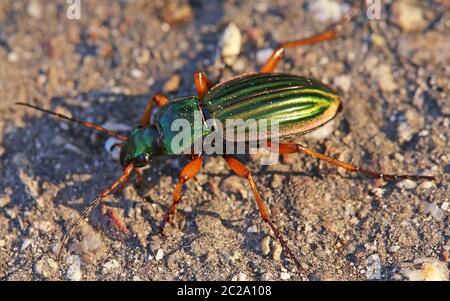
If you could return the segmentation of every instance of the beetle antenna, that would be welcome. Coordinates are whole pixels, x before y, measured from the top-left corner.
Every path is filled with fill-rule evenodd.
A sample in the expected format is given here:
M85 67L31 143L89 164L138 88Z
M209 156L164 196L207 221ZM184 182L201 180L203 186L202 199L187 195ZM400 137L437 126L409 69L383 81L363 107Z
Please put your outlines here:
M92 211L103 201L105 197L112 193L119 185L125 183L130 175L134 169L134 164L129 164L124 170L122 175L107 189L100 193L98 197L86 208L78 219L72 224L70 226L68 230L62 239L58 254L58 261L60 260L64 246L66 245L71 235L79 224L80 224L82 220L89 216Z
M114 137L120 140L125 141L127 140L127 137L119 134L119 133L112 131L109 130L99 125L93 123L70 117L45 109L30 104L19 102L18 102L14 104L19 105L28 107L42 112L56 116L59 118L72 122L80 124L86 127L92 128L98 131L105 133L110 136Z

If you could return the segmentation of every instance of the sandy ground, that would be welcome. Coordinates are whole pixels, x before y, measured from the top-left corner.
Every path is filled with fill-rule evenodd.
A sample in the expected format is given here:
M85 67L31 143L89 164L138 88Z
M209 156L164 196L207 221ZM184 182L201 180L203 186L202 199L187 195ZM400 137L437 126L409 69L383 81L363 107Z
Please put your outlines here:
M314 1L287 0L267 1L82 1L80 20L67 19L67 1L23 1L1 0L0 9L0 280L80 279L85 280L257 280L448 279L450 163L449 40L449 7L446 1L418 1L414 9L401 10L393 4L382 7L380 20L367 20L364 12L344 28L343 36L335 41L288 51L279 71L313 77L336 86L342 95L344 110L326 132L296 139L333 157L387 172L403 172L435 175L439 181L387 183L347 173L304 155L285 156L278 165L260 167L256 156L243 158L251 168L274 220L303 264L300 272L284 254L277 258L278 249L267 226L262 222L247 184L233 176L221 158L209 158L202 173L188 184L179 212L165 240L157 234L157 228L168 205L183 159L157 158L146 171L142 188L130 184L121 195L111 196L74 235L61 262L55 261L55 253L66 228L94 198L120 175L120 165L104 148L106 137L74 124L67 125L41 113L13 105L17 101L32 103L98 123L123 128L137 124L150 94L164 89L170 96L194 94L193 72L200 67L213 78L219 75L219 67L214 61L221 33L233 21L242 33L242 49L231 69L223 73L221 80L258 68L257 53L281 41L308 36L324 30L345 5L334 1L322 1L322 6L310 6ZM128 227L126 234L113 227L109 213L113 208ZM181 76L181 84L172 78L174 74ZM402 11L413 15L404 17Z

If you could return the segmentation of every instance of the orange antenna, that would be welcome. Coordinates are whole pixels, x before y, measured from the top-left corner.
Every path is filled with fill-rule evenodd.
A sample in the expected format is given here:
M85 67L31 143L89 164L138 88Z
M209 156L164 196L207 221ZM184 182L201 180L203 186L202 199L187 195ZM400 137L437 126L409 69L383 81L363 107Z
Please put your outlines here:
M49 110L25 103L17 102L16 105L20 105L35 109L36 110L49 114L56 116L59 118L76 123L80 124L86 127L88 127L107 134L108 135L116 138L120 140L125 141L127 140L127 137L119 134L119 133L112 131L109 130L99 125L94 124L89 122L74 118L69 117Z

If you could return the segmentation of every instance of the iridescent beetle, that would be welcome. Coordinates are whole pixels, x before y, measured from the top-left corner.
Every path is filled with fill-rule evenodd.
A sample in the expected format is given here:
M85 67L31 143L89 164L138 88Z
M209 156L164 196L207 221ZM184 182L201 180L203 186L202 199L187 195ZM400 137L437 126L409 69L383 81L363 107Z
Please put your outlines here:
M327 31L308 38L280 44L273 52L265 64L261 67L260 72L237 77L219 84L212 83L203 72L197 71L194 76L197 95L178 98L171 101L166 97L158 93L149 101L139 125L127 136L108 130L98 125L72 118L25 103L18 103L56 116L66 120L76 122L115 137L124 142L117 145L121 148L120 157L123 173L110 187L105 190L88 206L77 220L69 228L62 240L59 256L77 225L86 217L111 193L124 187L133 171L140 175L140 168L148 165L153 157L165 155L178 155L171 149L171 141L177 133L171 130L171 125L174 120L183 119L193 122L193 114L200 114L204 119L211 118L224 122L229 118L240 119L268 120L279 124L279 135L269 137L271 141L277 141L279 154L305 153L336 166L352 171L387 180L411 179L416 180L421 179L434 180L433 176L409 175L395 175L372 171L339 161L299 144L280 142L283 138L308 132L323 125L335 117L342 107L341 99L333 89L313 79L287 74L273 73L285 50L285 49L314 44L336 38L343 24L338 24ZM258 191L251 173L233 154L221 154L232 171L249 182L262 218L269 226L287 254L293 259L300 270L300 263L277 228L270 219L268 210ZM182 198L182 186L200 172L204 157L202 153L191 155L191 160L181 171L173 196L172 202L161 224L161 233L166 223L170 220ZM199 135L190 137L193 143L198 139L205 139L212 132L204 131ZM160 108L153 123L151 120L153 102Z

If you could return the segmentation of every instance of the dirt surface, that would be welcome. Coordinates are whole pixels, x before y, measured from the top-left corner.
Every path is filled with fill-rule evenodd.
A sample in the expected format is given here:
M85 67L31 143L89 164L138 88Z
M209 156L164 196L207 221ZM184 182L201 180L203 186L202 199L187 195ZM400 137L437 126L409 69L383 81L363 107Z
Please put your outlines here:
M253 171L255 179L275 221L302 263L301 272L283 252L278 260L279 249L261 219L247 184L233 176L220 157L209 157L201 174L188 184L175 221L164 240L156 232L171 199L171 194L185 160L166 157L154 159L139 189L131 182L121 195L112 196L82 225L69 242L61 262L55 261L55 253L68 226L94 198L121 175L121 166L104 147L107 137L75 124L67 125L39 112L13 105L17 101L31 103L91 121L121 129L136 125L151 94L164 89L171 96L194 94L193 71L203 69L213 78L220 75L220 65L214 63L221 33L231 21L237 25L242 35L241 53L220 80L258 68L257 53L282 41L309 36L326 29L346 5L340 2L287 0L267 1L81 1L80 20L72 20L66 17L67 1L23 1L1 0L0 9L0 280L78 279L87 280L253 280L398 279L429 278L448 279L450 163L449 40L449 9L447 1L406 1L413 9L401 10L395 3L381 7L381 20L369 20L364 10L350 23L336 41L289 51L278 70L316 78L337 87L343 97L344 109L329 128L333 132L295 139L329 155L388 173L417 173L437 176L437 183L427 181L388 183L348 173L304 155L285 156L278 165L260 167L258 157L243 157ZM114 227L114 216L124 221L128 231ZM402 15L405 11L416 15L409 18Z

